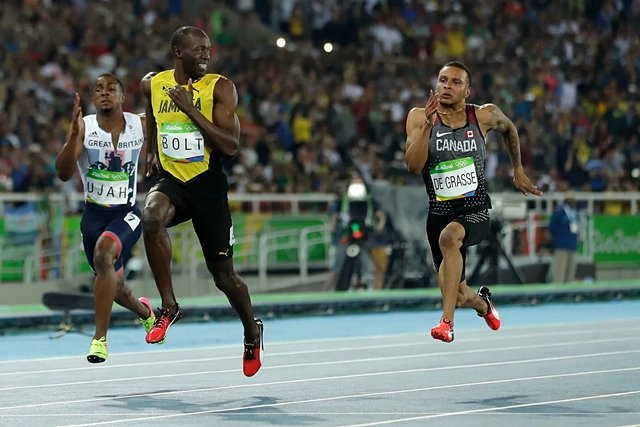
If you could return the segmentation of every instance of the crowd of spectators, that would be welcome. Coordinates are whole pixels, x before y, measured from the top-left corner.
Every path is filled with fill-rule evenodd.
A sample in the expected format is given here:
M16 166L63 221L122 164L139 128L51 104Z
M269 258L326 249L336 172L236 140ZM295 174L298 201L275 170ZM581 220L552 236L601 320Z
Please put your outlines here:
M232 0L224 1L194 0L4 0L0 20L0 190L24 192L63 188L52 167L66 134L74 92L81 93L85 114L91 113L90 85L102 72L113 72L125 82L127 111L144 112L144 101L138 82L148 72L172 67L168 42L173 31L181 25L198 25L209 33L216 47L210 70L230 77L236 83L243 136L241 154L226 163L233 192L334 192L349 176L355 165L366 178L421 186L421 179L410 176L404 168L405 116L412 106L422 106L442 64L455 58L464 61L473 72L471 103L496 103L515 121L520 133L523 163L528 174L545 190L638 191L640 179L640 0L451 0ZM493 143L488 147L487 176L491 192L511 190L507 151ZM284 37L285 47L276 46L277 37Z

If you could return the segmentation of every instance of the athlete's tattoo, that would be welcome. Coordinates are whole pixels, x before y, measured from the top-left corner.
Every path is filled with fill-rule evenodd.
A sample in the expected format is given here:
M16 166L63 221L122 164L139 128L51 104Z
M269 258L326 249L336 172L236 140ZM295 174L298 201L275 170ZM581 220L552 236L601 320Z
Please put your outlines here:
M515 126L504 114L499 108L494 106L490 111L491 115L491 127L503 135L510 156L515 165L520 163L520 145L517 132Z
M493 108L491 111L493 126L493 128L502 134L506 137L509 130L509 125L508 120L502 112L497 108Z

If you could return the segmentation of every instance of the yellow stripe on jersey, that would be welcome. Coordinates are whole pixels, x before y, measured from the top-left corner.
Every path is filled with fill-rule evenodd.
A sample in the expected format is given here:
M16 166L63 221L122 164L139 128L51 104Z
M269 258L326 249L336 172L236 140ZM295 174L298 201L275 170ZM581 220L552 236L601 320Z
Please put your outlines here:
M157 125L158 132L157 136L159 157L163 169L181 181L186 182L208 170L212 148L204 144L204 138L197 126L190 120L188 116L178 109L168 95L168 90L178 85L174 78L174 69L157 73L151 80L151 99L153 112ZM196 82L192 84L194 105L208 120L212 121L213 91L216 83L221 76L217 74L207 74Z

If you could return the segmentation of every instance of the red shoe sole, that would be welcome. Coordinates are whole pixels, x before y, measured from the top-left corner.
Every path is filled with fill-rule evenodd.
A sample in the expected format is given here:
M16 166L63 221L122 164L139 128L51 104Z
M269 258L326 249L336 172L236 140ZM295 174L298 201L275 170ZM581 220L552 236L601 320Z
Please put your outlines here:
M495 314L495 310L490 313L484 316L485 321L489 328L493 330L499 330L501 326L501 322L499 318L494 315Z
M431 331L431 334L432 338L448 343L452 342L454 339L453 331L451 334L450 339L448 335L448 334L443 333L442 331L438 330L434 327Z

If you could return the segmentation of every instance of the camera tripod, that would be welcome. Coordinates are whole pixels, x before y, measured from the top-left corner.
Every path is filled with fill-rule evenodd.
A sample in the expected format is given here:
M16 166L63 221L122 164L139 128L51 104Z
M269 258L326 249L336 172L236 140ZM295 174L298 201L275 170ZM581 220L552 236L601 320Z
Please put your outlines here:
M507 253L502 242L502 226L499 220L492 220L489 236L479 246L479 259L469 279L470 283L477 283L482 267L487 265L484 277L488 284L498 284L498 275L500 264L500 258L504 259L508 267L508 271L512 273L518 284L523 284L525 281L521 273L514 265Z
M346 255L338 276L336 286L336 291L348 291L351 287L355 276L356 285L360 285L362 278L362 262L361 258L363 249L360 244L354 243L350 243L346 248Z

